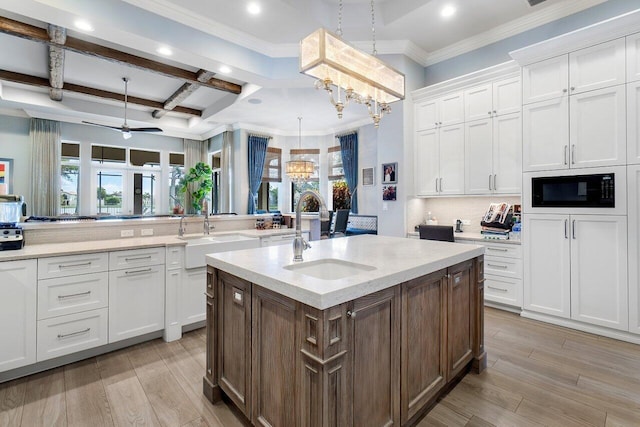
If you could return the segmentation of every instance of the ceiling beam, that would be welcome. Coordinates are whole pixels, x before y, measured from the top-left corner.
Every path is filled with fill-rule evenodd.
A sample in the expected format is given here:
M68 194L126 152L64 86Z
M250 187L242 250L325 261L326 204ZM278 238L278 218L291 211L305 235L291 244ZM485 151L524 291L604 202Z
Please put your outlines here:
M207 82L198 82L197 73L127 53L72 37L67 37L66 43L59 47L82 54L116 62L147 71L182 80L186 82L194 83L214 89L236 94L240 94L242 89L240 85L211 77ZM0 32L38 42L57 45L48 38L47 30L3 17L0 17Z
M48 79L4 70L0 70L0 80L4 80L24 84L40 87L50 88ZM63 90L65 91L77 93L124 102L124 95L117 93L102 90L68 83L65 83ZM156 109L162 109L164 104L161 102L130 96L128 96L127 102ZM201 110L178 106L172 110L181 113L200 117L203 114Z
M161 118L163 116L169 111L173 110L201 86L199 84L191 83L185 83L166 100L162 109L153 111L152 116L157 119ZM215 73L204 70L199 70L197 74L197 80L201 82L205 82L211 79Z
M66 41L66 30L65 28L49 24L47 30L50 40L57 45L50 44L48 47L49 53L49 79L50 85L49 92L51 100L61 101L63 97L63 93L62 90L64 82L64 68L65 52L59 45L63 45Z

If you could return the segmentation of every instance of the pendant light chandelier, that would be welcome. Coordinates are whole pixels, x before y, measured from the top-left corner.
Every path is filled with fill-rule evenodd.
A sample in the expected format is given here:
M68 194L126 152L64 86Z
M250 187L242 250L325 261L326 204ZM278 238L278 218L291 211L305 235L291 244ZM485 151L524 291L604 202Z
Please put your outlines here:
M309 180L309 179L313 174L315 170L315 166L314 162L310 161L302 160L291 160L286 163L286 174L290 179L298 184ZM301 123L302 117L298 117L299 125L299 148L301 148Z
M316 78L315 87L327 91L330 101L337 111L338 118L342 118L344 108L352 102L365 105L368 109L369 114L377 128L382 117L391 112L390 103L405 99L405 76L376 57L375 16L374 0L371 0L371 15L373 46L372 56L350 45L342 40L342 0L339 0L338 28L335 34L323 28L316 30L300 42L300 72Z

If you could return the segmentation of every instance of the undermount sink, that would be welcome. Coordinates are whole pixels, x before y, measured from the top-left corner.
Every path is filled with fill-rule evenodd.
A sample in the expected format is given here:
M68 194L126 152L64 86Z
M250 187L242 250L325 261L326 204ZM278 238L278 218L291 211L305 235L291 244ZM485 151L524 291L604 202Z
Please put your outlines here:
M260 238L244 236L236 233L234 234L227 234L203 236L184 236L179 238L188 242L185 248L185 269L195 268L206 266L206 260L205 256L210 253L256 248L260 247Z
M284 266L284 269L301 274L324 280L337 280L352 276L363 272L375 270L377 267L336 259L329 258L305 262Z

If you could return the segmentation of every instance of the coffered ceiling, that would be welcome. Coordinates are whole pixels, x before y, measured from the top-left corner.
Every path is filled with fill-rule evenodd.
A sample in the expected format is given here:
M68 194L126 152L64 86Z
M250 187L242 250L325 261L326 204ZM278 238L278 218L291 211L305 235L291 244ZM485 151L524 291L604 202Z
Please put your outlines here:
M297 117L302 115L304 132L323 134L348 128L368 120L365 108L346 108L344 119L338 120L324 92L313 89L313 80L298 73L297 48L299 40L320 26L336 30L339 0L255 0L263 10L257 16L247 13L247 0L0 0L0 114L26 115L73 122L90 121L119 127L123 122L123 77L129 77L129 126L160 126L167 135L200 139L208 137L229 126L242 126L285 134L297 134ZM600 3L606 0L547 0L533 8L524 0L376 0L375 5L376 48L379 54L403 54L423 66L443 60ZM342 22L345 39L366 51L371 51L371 0L344 0ZM52 44L46 30L50 24L66 31L67 42L52 45L65 52L61 67L62 101L51 99L49 57ZM446 3L458 8L454 16L444 20L439 14ZM93 32L78 30L74 25L79 18L92 23ZM162 46L171 50L172 56L164 56L156 51ZM228 74L219 72L223 65L231 68Z

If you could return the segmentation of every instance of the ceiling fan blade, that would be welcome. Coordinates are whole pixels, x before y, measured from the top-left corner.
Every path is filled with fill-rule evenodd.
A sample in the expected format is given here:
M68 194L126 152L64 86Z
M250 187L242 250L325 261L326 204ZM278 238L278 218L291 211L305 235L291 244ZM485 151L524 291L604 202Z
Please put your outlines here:
M82 121L82 123L91 125L103 127L119 131L122 131L123 129L122 127L112 126L95 123L86 121Z
M139 128L129 128L129 131L134 132L163 132L163 130L159 128L155 127L143 127Z

